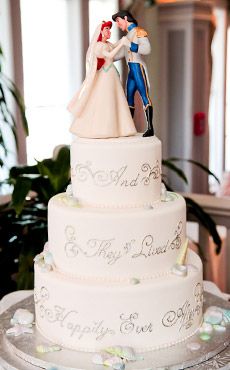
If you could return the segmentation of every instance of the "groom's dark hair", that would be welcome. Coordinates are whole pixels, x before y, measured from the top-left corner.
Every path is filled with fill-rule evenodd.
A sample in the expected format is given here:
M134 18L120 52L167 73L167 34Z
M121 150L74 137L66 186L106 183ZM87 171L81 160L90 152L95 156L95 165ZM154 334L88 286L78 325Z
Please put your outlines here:
M138 23L136 19L134 18L130 12L125 10L122 10L118 12L117 13L112 15L113 22L114 21L116 21L116 18L121 17L119 18L125 19L123 18L127 17L127 21L135 24L138 25Z

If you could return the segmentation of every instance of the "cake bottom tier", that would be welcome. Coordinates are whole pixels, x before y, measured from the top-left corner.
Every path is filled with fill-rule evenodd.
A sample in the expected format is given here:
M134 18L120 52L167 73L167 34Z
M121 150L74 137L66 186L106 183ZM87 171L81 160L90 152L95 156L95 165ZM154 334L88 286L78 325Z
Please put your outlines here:
M202 318L203 289L202 284L202 264L199 257L190 250L188 258L188 273L186 277L182 277L172 274L160 278L142 281L138 284L126 283L121 284L101 283L85 280L79 280L67 278L56 272L44 272L36 265L35 270L35 300L36 324L39 331L48 339L64 347L76 350L94 352L113 345L131 346L137 351L146 351L170 346L184 340L195 333L201 324ZM133 282L137 283L134 278Z

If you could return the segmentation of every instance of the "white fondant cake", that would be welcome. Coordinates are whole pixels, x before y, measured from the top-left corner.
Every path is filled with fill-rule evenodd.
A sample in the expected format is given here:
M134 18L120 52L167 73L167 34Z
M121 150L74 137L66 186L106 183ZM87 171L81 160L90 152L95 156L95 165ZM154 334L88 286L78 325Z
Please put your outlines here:
M96 351L108 346L116 344L133 346L137 351L142 351L170 346L184 340L190 336L199 328L202 318L202 265L199 257L190 250L187 257L187 265L180 269L180 264L184 263L186 255L186 208L184 199L177 194L167 192L166 196L161 200L161 142L155 137L143 138L137 135L133 137L113 139L88 139L76 138L71 147L71 157L73 196L68 194L59 194L50 200L48 210L48 249L52 256L52 262L47 271L38 264L35 269L35 302L37 327L45 337L67 348L86 351ZM183 272L183 276L176 275L177 270Z

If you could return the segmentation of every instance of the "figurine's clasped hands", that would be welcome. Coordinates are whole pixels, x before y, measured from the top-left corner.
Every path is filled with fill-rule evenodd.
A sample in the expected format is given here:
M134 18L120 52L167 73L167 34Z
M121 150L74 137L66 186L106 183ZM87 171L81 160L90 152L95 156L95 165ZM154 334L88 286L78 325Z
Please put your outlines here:
M130 47L131 46L131 42L129 40L126 36L123 36L121 40L121 43L125 46Z

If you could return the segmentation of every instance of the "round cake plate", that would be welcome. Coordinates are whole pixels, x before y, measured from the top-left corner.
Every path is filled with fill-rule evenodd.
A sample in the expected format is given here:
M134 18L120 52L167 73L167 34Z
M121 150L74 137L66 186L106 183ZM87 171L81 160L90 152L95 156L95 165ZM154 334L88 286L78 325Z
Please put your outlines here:
M25 308L32 312L34 311L33 296L22 301L11 307L0 316L0 357L1 355L0 370L2 363L3 369L16 370L50 369L52 366L59 370L105 370L105 366L96 365L92 363L93 353L86 353L62 349L61 351L41 354L36 352L36 347L41 344L48 346L54 344L47 340L34 328L34 333L21 335L17 337L6 335L4 331L10 327L10 320L17 308ZM218 358L223 366L230 364L230 348L228 347L230 343L230 324L228 324L224 333L214 332L211 339L207 342L200 339L198 334L194 335L187 340L171 347L159 350L147 352L143 353L143 360L127 363L125 369L128 370L160 370L197 369L212 369L210 360L218 354ZM221 298L205 292L204 299L204 309L210 306L217 306L223 308L230 309L230 304ZM188 348L191 343L199 344L200 348L195 351ZM218 360L215 361L215 369L226 367L218 367Z

